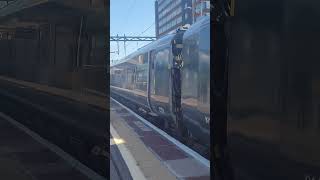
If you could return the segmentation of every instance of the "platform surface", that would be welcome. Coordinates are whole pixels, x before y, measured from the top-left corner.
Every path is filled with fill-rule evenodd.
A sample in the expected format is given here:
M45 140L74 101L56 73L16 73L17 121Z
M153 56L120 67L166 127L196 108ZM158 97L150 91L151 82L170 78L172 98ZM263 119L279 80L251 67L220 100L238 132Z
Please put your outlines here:
M21 130L10 123L4 118L0 115L0 179L7 180L58 180L68 180L72 179L83 180L87 180L91 179L79 171L70 164L42 144L38 142L30 136Z
M95 94L91 93L91 95L89 92L94 90L88 90L88 92L78 93L75 92L71 90L61 89L62 88L51 87L46 85L42 85L37 83L20 80L4 76L0 76L0 80L5 82L14 84L20 86L31 88L36 91L41 92L43 92L52 95L63 97L71 100L90 105L106 110L109 109L108 106L106 99L107 97L106 95L98 92L95 92Z
M154 130L150 127L139 120L118 104L112 100L110 106L110 128L114 130L119 135L116 145L124 146L130 153L133 159L133 160L124 156L122 157L128 165L127 161L134 161L134 163L144 176L145 179L159 180L167 179L165 180L182 179L189 180L193 179L202 180L210 180L210 168L205 166L195 159L191 157L186 153Z

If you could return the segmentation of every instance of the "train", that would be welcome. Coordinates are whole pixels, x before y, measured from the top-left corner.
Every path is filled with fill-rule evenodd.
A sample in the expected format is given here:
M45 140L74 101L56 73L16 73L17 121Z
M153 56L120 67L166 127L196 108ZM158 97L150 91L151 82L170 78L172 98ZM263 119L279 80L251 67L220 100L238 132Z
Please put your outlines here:
M120 101L137 112L160 121L165 130L175 133L176 137L183 142L188 143L195 141L204 146L207 152L210 153L210 16L205 16L189 27L185 26L178 29L137 50L133 53L118 61L110 65L110 96L116 100Z

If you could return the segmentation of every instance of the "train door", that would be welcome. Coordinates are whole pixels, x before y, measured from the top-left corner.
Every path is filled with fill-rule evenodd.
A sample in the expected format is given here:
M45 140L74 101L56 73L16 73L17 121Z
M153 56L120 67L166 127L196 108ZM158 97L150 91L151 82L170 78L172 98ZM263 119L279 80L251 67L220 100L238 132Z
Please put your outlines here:
M149 107L152 112L154 112L156 111L152 108L151 103L151 90L154 90L154 82L152 78L153 76L154 78L154 70L153 66L154 58L155 51L153 50L148 53L148 65L149 69L148 76L147 94L148 94L147 98L148 104Z
M150 81L149 92L149 101L152 109L159 114L167 114L170 112L169 103L169 93L170 95L169 86L170 73L169 66L169 61L170 49L168 48L164 48L156 51L152 51L150 57L151 57L150 66L150 76L149 83Z
M210 143L210 137L209 139L210 133L210 79L210 26L209 22L200 30L199 35L199 43L198 52L199 54L197 55L199 59L198 64L198 75L197 79L198 83L197 102L197 112L199 112L199 123L201 127L200 129L201 133L205 134L207 138L203 138L205 139L205 142L208 146Z

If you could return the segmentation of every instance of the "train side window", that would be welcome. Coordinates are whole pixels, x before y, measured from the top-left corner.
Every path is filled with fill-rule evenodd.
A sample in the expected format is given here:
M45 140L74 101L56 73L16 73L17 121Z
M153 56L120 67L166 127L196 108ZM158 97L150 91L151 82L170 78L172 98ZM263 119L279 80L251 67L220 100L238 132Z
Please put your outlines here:
M156 53L157 52L153 51L152 52L151 58L152 57L151 63L153 63L151 65L152 69L155 69L155 65Z
M147 64L149 62L148 57L148 53L145 53L143 56L144 60L144 64Z
M144 56L143 55L139 55L138 58L138 63L140 64L144 64Z
M136 62L135 77L135 89L143 91L147 91L148 72L147 65L145 62L146 60L144 54L140 54L142 55L139 55L134 58L134 62Z

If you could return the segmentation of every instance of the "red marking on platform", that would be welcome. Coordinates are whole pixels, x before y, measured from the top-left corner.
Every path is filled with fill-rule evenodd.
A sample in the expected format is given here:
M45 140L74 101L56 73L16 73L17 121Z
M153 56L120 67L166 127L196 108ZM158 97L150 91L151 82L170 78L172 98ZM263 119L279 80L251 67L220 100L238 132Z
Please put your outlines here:
M138 135L143 137L143 135L144 137L146 133L149 133L149 135L154 135L154 132L152 131L144 131L142 130L138 127L132 122L131 124L133 125L131 126Z
M153 131L147 131L137 130L137 134L142 137L153 136L157 134Z
M149 134L151 135L141 137L141 140L147 145L151 147L163 146L167 146L172 144L160 136L155 134Z
M187 180L210 180L210 176L202 176L198 177L189 177L185 179Z
M130 121L132 122L127 122L128 125L129 123L130 128L131 126L133 130L140 136L152 135L156 135L156 134L152 129L145 125L141 123L140 124L136 122L141 122L139 121Z
M171 143L162 137L158 135L153 131L145 131L141 130L132 120L132 122L128 122L128 123L136 133L140 136L141 140L157 154L161 159L166 160L173 160L187 158L187 157L183 152L178 149Z
M122 120L123 118L131 128L139 135L141 140L143 141L145 145L151 148L161 159L165 161L168 160L176 160L181 159L188 158L188 156L169 141L164 138L160 136L154 131L144 124L144 128L148 128L149 130L147 131L142 129L135 123L136 121L141 122L135 116L131 115L132 116L122 116ZM125 113L125 111L121 111L121 113Z
M173 160L184 159L188 157L181 151L174 146L172 145L170 146L163 146L151 147L151 148L161 159L165 161L169 160Z

